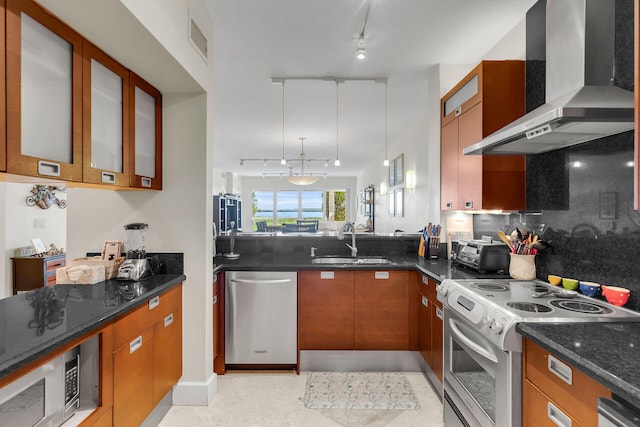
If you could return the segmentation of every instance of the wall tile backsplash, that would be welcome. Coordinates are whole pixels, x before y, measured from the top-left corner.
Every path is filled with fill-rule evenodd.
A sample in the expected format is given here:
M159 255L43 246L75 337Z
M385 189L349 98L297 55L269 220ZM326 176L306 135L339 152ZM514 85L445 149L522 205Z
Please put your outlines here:
M490 235L497 238L496 230L501 229L507 233L526 223L526 228L542 230L540 238L551 243L552 247L536 255L537 277L543 280L550 274L631 289L631 297L626 307L640 312L640 212L633 209L634 174L633 165L634 155L633 132L627 132L598 140L543 154L548 162L540 161L540 155L527 157L527 213L517 213L506 215L474 215L474 237L479 238L483 235ZM565 193L568 188L568 201L556 196L557 192ZM530 206L530 194L534 194L536 206Z

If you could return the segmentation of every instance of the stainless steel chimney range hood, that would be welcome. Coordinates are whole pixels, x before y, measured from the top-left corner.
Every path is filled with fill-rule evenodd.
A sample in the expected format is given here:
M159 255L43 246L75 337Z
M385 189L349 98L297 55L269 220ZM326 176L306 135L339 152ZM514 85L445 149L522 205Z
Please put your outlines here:
M546 0L546 103L473 145L464 149L463 154L537 154L562 148L634 129L634 99L632 92L613 85L615 69L615 0Z

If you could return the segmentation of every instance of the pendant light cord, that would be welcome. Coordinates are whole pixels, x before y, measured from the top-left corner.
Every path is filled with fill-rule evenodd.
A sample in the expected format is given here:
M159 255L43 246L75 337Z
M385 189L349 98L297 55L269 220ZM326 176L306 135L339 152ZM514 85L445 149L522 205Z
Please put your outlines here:
M282 157L281 164L285 159L284 144L285 138L284 134L285 126L285 83L283 80L282 85Z
M339 89L338 91L339 84L337 80L336 81L336 133L336 159L338 162L339 158L339 151L338 153L339 147L339 115Z
M387 167L388 165L388 112L388 98L387 87L387 83L385 80L385 158L384 162Z

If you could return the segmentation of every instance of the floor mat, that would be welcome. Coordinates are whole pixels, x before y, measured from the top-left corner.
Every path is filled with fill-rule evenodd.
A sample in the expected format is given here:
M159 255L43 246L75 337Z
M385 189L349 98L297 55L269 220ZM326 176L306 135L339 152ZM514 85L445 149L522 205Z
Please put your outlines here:
M305 408L317 409L419 409L420 405L416 396L406 377L400 373L360 372L312 372L307 374L305 393L303 400Z

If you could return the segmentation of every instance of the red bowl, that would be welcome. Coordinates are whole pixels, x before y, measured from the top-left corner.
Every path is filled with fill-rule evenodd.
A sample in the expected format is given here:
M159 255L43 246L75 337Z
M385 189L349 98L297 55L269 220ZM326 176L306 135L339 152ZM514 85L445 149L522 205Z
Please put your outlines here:
M610 286L606 286L602 285L602 293L606 299L609 303L617 306L621 306L625 305L628 301L630 294L630 290L623 288Z

